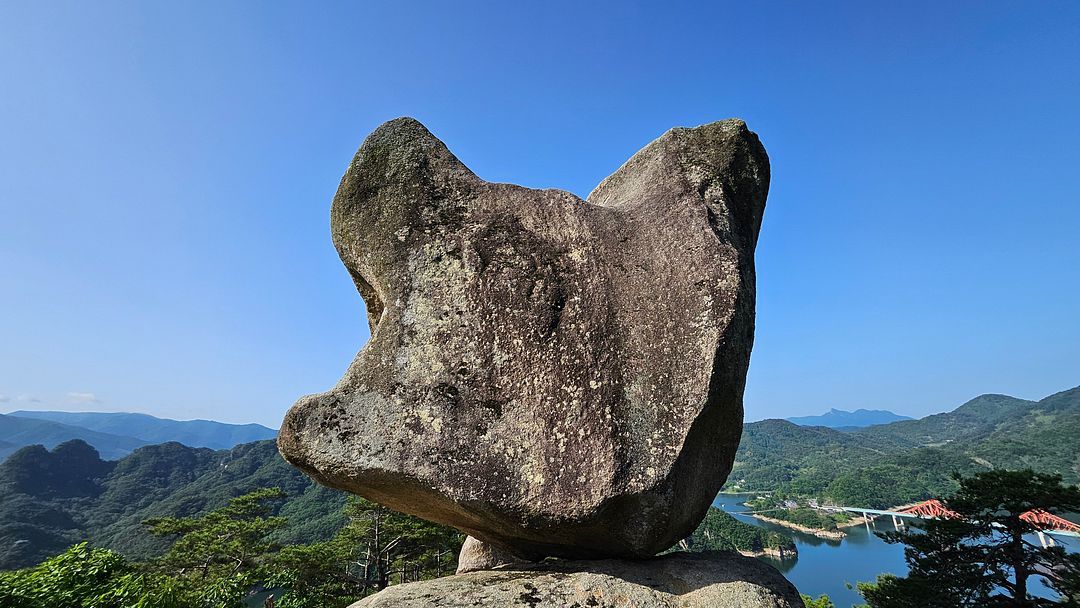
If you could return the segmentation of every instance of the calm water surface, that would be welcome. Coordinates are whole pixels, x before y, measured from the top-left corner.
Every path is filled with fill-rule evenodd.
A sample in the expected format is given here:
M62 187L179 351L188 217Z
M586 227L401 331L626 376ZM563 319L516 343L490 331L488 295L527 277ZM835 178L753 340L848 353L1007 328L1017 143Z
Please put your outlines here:
M889 572L902 576L908 572L903 557L903 546L887 544L872 533L868 534L864 526L847 528L848 535L841 541L826 540L742 515L733 515L739 520L765 529L782 531L794 537L798 552L797 558L782 561L770 558L758 558L768 562L779 570L803 593L816 597L822 593L830 596L838 608L843 608L862 603L862 597L853 589L848 589L845 585L865 581L874 581L879 573ZM734 514L748 509L740 504L754 496L743 494L720 494L714 502L713 506ZM1079 539L1057 537L1057 542L1066 546L1071 551L1080 551ZM891 518L877 520L877 531L892 530Z

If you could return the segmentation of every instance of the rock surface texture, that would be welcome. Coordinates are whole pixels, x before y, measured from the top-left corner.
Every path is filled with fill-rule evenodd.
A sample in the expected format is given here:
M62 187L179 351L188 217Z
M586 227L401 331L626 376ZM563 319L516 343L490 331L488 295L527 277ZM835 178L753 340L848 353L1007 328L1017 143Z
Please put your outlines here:
M497 546L479 540L470 536L465 539L458 556L457 574L482 570L488 570L521 562L521 558Z
M769 183L769 160L756 135L739 119L671 130L641 150L583 200L568 192L487 182L477 177L419 122L404 118L385 123L366 139L346 171L332 204L331 223L334 244L366 304L371 338L334 389L301 399L286 416L277 441L285 458L325 484L367 497L397 510L451 526L525 558L651 556L690 534L729 473L741 432L743 391L753 338L755 288L754 253Z
M467 606L553 608L802 608L803 603L796 589L773 568L755 559L728 552L710 553L675 553L648 560L600 560L580 562L548 562L523 569L519 567L461 574L428 581L392 586L355 604L349 608L414 608Z

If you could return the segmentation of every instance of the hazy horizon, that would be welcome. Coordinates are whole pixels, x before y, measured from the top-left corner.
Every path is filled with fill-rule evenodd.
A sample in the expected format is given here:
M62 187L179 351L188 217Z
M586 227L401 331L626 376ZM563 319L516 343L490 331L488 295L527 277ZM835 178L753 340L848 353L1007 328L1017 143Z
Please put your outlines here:
M252 420L246 421L228 420L213 418L181 418L151 414L146 411L134 410L111 410L89 407L85 408L59 407L51 407L40 403L0 412L0 414L10 415L20 411L98 413L117 413L144 414L160 418L166 418L181 421L203 420L233 424L248 424L255 423L275 430L279 428L280 424L270 424ZM914 419L920 418L930 415L951 411L971 400L968 399L955 405L917 415L908 414L902 411L887 408L869 407L859 407L847 409L831 407L815 410L806 409L804 413L798 413L781 416L762 416L756 417L746 416L744 422L755 422L767 419L781 418L781 419L818 416L828 414L835 411L845 413L854 413L860 411L885 411L901 415L909 416ZM1038 401L1053 394L1077 387L1067 387L1043 396L1032 398L1015 395L1010 396L1031 401ZM970 398L972 399L988 393L981 393Z
M49 2L0 5L0 65L7 89L0 99L0 207L6 231L0 242L0 273L8 287L0 320L0 410L133 411L162 417L277 426L298 396L331 389L369 336L363 305L329 240L329 205L342 173L363 138L386 119L415 115L476 173L487 180L566 189L581 196L664 130L738 116L759 134L772 160L772 185L759 244L757 336L746 389L746 420L819 414L830 409L884 409L914 417L951 409L982 393L1001 393L1033 401L1080 384L1080 279L1080 183L1073 176L1080 160L1079 4L977 3L722 5L713 3L605 8L565 2L485 8L434 3L292 6Z

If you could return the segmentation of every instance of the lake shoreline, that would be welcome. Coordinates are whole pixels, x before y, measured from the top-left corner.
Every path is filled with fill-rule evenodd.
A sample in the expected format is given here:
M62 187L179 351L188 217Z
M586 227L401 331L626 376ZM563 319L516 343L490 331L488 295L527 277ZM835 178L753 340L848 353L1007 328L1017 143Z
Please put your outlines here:
M767 548L760 551L737 550L737 552L746 557L769 557L784 560L782 559L794 558L798 556L798 552L796 546L792 545L791 547L787 548L780 547L776 548Z
M836 524L838 528L845 528L863 525L867 523L867 518L863 516L857 516L852 519L848 521L844 522L840 522Z
M769 517L758 514L749 514L749 516L760 520L778 525L804 533L828 540L841 540L847 536L846 532L839 530L827 530L812 528L784 520Z

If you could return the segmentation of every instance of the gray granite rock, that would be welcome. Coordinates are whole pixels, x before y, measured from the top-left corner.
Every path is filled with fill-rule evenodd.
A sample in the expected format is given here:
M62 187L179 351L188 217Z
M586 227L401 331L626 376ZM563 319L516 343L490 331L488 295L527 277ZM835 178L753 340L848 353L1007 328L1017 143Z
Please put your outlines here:
M743 388L753 339L755 286L754 253L769 183L768 158L756 135L739 119L671 130L641 150L583 200L565 191L487 182L477 177L419 122L404 117L384 124L367 138L346 171L333 202L330 220L334 244L365 302L372 336L334 389L301 399L287 415L277 440L284 457L322 483L367 497L397 510L456 527L474 537L526 557L652 556L692 532L730 470L741 432Z
M675 553L647 560L601 560L577 562L547 562L526 568L517 567L468 573L420 582L392 586L355 604L349 608L493 607L570 608L802 608L803 604L797 591L778 571L760 561L731 552L710 553Z
M460 574L468 572L493 569L497 567L528 561L497 546L489 544L469 536L464 542L459 553L456 573Z

